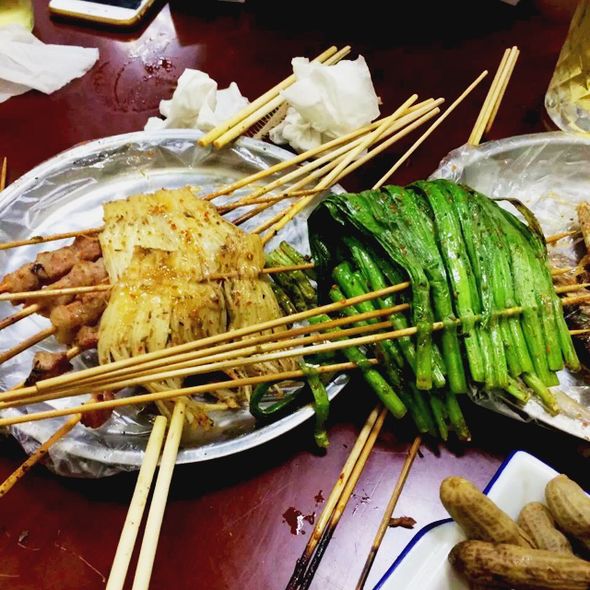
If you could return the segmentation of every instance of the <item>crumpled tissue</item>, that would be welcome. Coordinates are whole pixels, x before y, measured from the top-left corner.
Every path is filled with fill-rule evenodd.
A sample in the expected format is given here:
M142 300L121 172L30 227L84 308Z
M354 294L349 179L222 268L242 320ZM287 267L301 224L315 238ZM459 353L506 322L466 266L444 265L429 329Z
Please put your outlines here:
M359 56L356 60L343 60L334 65L327 65L316 62L311 62L306 58L293 58L292 63L296 82L280 93L290 105L285 119L270 131L270 137L273 142L281 144L288 143L298 151L305 151L316 147L329 140L343 135L369 123L379 116L379 99L375 92L369 69L363 57Z
M210 78L208 74L198 70L186 69L178 79L177 86L170 100L161 100L160 105L160 113L166 120L156 117L150 117L145 126L146 130L177 128L192 128L208 131L237 113L249 103L248 99L242 96L236 83L232 82L228 88L218 90L217 82Z
M0 102L4 102L13 96L19 95L33 89L49 94L59 89L74 79L82 76L95 64L99 56L98 49L73 46L45 44L39 40L30 32L20 25L12 24L0 28Z

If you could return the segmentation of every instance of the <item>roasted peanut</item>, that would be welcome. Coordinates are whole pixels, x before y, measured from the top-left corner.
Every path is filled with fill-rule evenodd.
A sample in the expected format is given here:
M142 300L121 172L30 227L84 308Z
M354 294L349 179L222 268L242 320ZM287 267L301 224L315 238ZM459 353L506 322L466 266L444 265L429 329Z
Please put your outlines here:
M454 520L461 526L468 538L499 543L509 543L529 548L533 547L533 543L525 532L505 513L492 501L475 487L471 482L460 477L453 476L445 479L442 483L440 489L440 497L443 504Z
M572 553L572 548L570 543L566 537L560 531L556 529L554 520L548 508L540 502L532 502L525 505L521 511L517 522L523 531L529 536L533 543L535 548L563 553Z
M550 511L559 527L565 532L572 535L584 544L586 548L590 550L590 499L579 485L564 475L559 475L548 483L545 490L546 501Z
M465 575L470 582L497 588L511 588L515 590L587 590L590 586L590 563L572 555L505 544L497 544L480 541L464 541L455 546L449 554L449 560L456 569Z

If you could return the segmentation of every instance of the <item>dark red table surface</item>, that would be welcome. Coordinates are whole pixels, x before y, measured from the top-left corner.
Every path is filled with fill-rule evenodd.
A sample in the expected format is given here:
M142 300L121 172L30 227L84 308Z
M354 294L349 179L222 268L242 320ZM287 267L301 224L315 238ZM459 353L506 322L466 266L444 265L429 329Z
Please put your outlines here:
M85 140L142 129L147 117L156 114L159 100L169 97L184 67L203 69L223 86L237 80L243 93L253 99L288 74L292 56L313 56L331 44L348 44L366 57L386 112L413 93L452 100L484 67L495 71L503 49L516 43L523 51L491 136L497 138L544 130L543 98L567 25L550 20L525 1L516 8L495 1L474 3L415 3L402 9L395 3L359 2L354 5L316 2L231 4L213 1L158 3L141 26L126 32L50 19L45 0L36 0L36 33L45 42L99 47L101 59L88 74L48 97L34 91L0 104L0 156L8 156L10 181L53 155ZM277 440L234 458L176 468L153 574L152 589L282 589L317 517L373 401L365 385L355 379L334 404L330 421L330 450L323 456L314 451L309 423ZM97 481L61 479L38 466L0 502L0 588L93 590L104 587L135 481L131 473ZM474 436L470 445L423 446L394 514L415 517L418 528L446 515L438 499L438 484L447 474L462 474L483 487L510 451L525 448L587 486L590 482L582 442L532 424L518 423L471 406L466 399L465 407ZM348 589L353 588L412 438L409 427L388 421L317 573L313 588ZM447 152L465 142L487 89L482 85L401 169L394 180L400 183L427 176ZM408 144L400 144L359 171L345 183L351 190L371 186ZM370 579L372 586L415 532L397 528L389 530ZM0 442L0 479L5 477L23 461L23 453L11 438ZM294 515L306 516L296 528Z

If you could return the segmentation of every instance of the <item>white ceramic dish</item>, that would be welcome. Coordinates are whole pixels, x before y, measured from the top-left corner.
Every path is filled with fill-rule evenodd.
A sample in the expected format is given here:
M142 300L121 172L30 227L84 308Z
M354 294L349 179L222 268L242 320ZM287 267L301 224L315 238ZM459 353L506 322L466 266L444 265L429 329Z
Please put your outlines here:
M374 590L400 590L404 589L429 590L469 590L469 586L453 569L448 561L447 556L454 545L466 538L458 525L451 518L431 523L421 529L404 549L375 587ZM559 473L537 458L523 451L515 451L503 463L489 482L484 491L493 501L511 517L516 518L524 504L534 501L544 501L545 485Z

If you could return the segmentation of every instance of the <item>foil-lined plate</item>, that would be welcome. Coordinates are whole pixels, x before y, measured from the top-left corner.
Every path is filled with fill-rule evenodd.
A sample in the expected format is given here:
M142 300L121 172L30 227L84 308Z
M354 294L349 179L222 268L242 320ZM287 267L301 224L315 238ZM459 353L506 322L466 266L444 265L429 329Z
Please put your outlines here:
M579 202L590 201L590 138L557 132L537 134L518 136L502 140L489 142L477 147L464 146L455 150L444 158L431 178L445 178L468 185L493 199L517 198L534 212L546 236L573 229L578 227L576 207ZM476 389L470 394L473 400L484 407L520 420L535 420L583 439L590 440L590 383L587 375L563 370L558 374L560 385L554 389L558 396L560 390L574 400L573 404L561 395L558 399L563 412L551 417L533 397L525 406L512 406L504 400ZM574 266L579 258L580 237L561 239L555 246L549 246L549 259L559 260L556 266ZM509 204L499 203L514 212Z
M102 226L102 203L134 194L153 192L161 188L176 188L190 185L196 192L204 195L247 175L293 157L290 152L264 142L243 138L233 146L218 152L200 147L196 142L202 133L192 130L172 130L124 134L87 143L63 152L29 172L0 193L0 242ZM94 430L78 425L65 437L51 447L48 466L59 475L83 477L103 477L125 470L139 469L151 427L150 419L135 406L116 409L108 423ZM238 453L273 439L294 428L313 415L313 410L308 404L272 424L257 427L247 408L210 413L216 425L180 449L177 463L198 462ZM22 382L29 374L34 353L38 350L64 350L52 337L0 366L0 391ZM16 425L9 429L29 454L62 424L65 419L53 419ZM0 332L0 350L8 349L50 325L47 319L33 315ZM2 275L34 259L36 252L58 248L71 242L65 241L33 245L0 252L0 271ZM267 246L272 249L283 238L302 251L308 252L306 220L309 209L295 218ZM83 398L78 397L29 407L4 410L3 416L49 408L77 405ZM248 232L278 212L284 205L279 203L240 226ZM327 387L331 399L345 386L348 377L338 374ZM73 361L76 370L96 364L95 354L85 353ZM0 302L0 318L10 315L17 310L9 303ZM252 190L252 186L233 193L232 199ZM242 209L227 216L230 220L246 211Z

